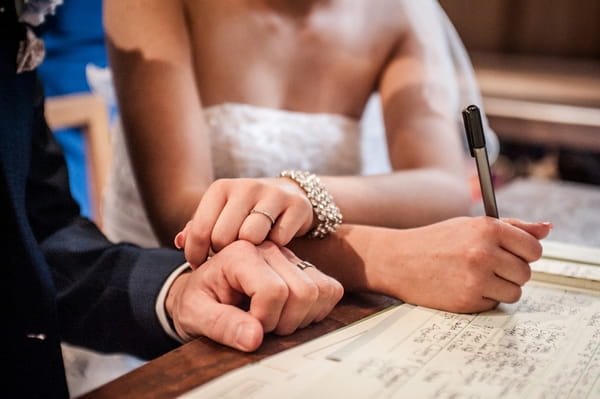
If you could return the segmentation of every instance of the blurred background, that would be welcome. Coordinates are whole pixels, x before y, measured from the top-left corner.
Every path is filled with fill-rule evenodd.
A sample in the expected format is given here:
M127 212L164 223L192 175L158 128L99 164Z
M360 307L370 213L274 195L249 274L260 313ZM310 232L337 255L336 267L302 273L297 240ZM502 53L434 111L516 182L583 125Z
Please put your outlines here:
M484 99L484 103L491 126L500 138L500 155L493 167L497 184L502 184L516 177L528 176L600 184L600 1L596 0L439 0L441 4L458 31L472 59Z

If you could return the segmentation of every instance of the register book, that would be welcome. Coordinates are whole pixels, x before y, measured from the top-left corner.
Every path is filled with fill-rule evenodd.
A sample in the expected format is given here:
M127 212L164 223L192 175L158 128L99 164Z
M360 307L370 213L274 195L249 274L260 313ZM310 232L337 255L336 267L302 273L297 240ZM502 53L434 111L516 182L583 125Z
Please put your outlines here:
M532 264L533 278L524 286L522 298L515 304L501 304L493 310L475 314L458 314L405 304L395 306L340 330L228 373L183 395L182 399L205 398L299 398L303 399L332 398L453 398L600 398L600 248L583 247L543 240L544 251L541 259Z

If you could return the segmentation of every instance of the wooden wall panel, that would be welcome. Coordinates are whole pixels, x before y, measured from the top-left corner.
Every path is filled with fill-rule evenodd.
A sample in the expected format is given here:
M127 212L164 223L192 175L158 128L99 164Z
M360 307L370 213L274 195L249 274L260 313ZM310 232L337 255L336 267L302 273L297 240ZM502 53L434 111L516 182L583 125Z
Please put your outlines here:
M534 55L544 55L591 58L600 58L600 0L439 0L455 25L469 50L474 51L485 51Z

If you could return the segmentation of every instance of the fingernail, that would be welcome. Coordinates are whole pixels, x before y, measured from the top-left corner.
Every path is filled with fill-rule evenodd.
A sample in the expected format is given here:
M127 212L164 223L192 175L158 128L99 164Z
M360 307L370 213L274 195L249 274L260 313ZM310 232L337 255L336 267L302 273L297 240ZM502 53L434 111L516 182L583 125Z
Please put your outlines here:
M238 326L235 337L235 343L238 348L246 351L250 351L255 349L256 338L256 329L245 323L243 323Z
M546 226L550 229L553 229L554 227L554 225L550 222L545 222L541 223L545 226Z
M175 238L174 241L174 246L178 249L182 249L182 244L181 246L180 241L181 233L178 233Z

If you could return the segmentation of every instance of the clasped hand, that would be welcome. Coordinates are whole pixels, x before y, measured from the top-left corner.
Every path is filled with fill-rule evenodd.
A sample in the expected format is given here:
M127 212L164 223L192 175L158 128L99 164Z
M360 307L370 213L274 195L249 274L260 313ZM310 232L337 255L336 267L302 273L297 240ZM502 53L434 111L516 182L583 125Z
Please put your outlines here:
M293 238L306 234L313 225L313 208L303 190L291 180L286 178L238 178L234 179L219 179L212 183L203 196L192 219L175 238L174 243L177 248L184 248L187 261L194 267L203 263L211 249L216 253L238 239L258 244L267 239L280 246L286 246Z
M343 287L339 282L311 266L296 267L302 261L286 248L281 248L268 240L257 246L247 241L236 241L225 248L192 272L181 275L170 288L166 302L166 310L171 317L178 335L186 341L202 335L221 343L245 351L253 351L261 345L264 333L273 332L279 335L286 335L326 317L343 295Z

